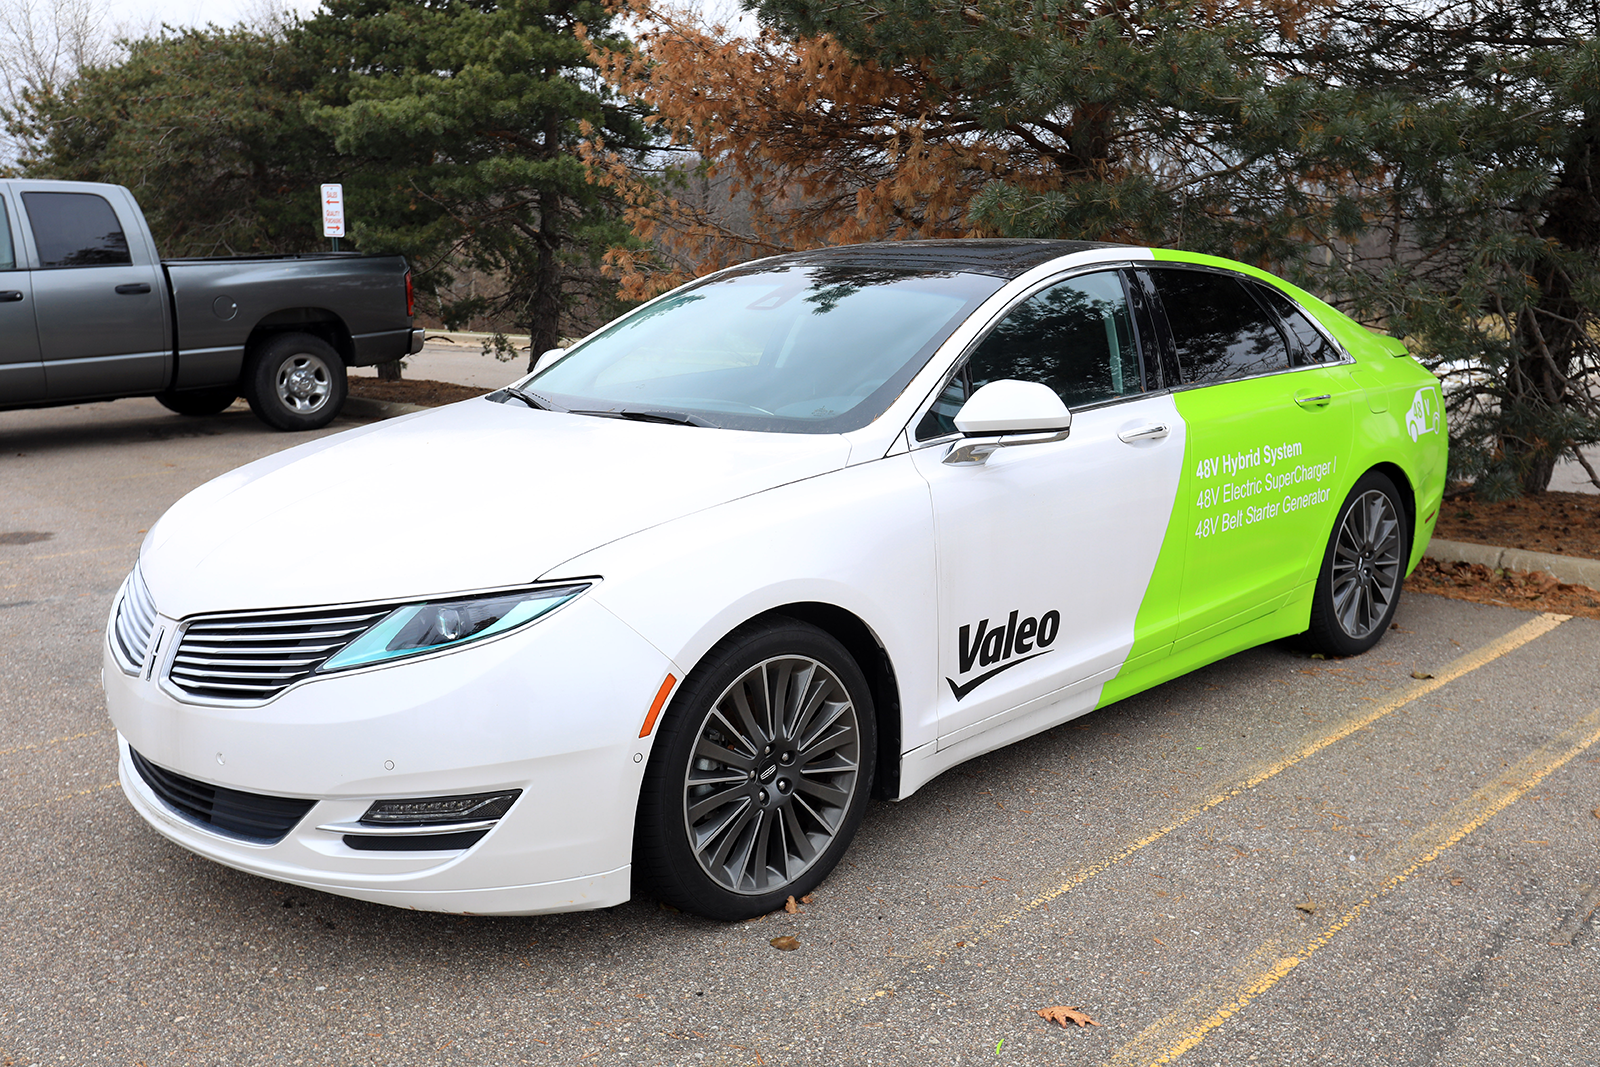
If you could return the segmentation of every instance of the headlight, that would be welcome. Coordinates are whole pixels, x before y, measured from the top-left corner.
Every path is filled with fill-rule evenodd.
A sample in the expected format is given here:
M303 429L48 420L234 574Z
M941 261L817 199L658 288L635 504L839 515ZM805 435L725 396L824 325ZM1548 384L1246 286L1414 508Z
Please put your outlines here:
M498 635L528 623L578 596L589 587L585 583L529 590L491 596L433 601L396 608L326 661L318 670L326 672L373 664L457 646Z

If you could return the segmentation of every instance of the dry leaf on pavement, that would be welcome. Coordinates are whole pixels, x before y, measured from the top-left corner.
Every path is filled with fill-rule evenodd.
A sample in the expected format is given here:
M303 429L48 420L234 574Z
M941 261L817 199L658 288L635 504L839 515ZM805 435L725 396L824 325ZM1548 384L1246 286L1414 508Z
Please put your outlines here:
M791 951L800 948L800 942L793 936L786 935L771 939L770 944L775 948L781 951Z
M1102 1026L1078 1007L1062 1006L1054 1006L1049 1008L1039 1009L1036 1014L1048 1021L1055 1021L1063 1028L1067 1028L1069 1022L1076 1024L1080 1028L1088 1026Z
M1414 679L1423 680L1435 678L1433 674L1419 670L1413 670L1410 676Z
M800 910L795 897L791 895L788 897L784 906L784 910L789 914L797 914Z

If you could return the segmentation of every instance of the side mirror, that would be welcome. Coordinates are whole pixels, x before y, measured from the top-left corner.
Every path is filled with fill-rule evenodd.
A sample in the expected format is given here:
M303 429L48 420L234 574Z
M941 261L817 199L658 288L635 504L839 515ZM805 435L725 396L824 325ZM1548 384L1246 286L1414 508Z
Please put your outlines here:
M1040 383L1006 379L988 383L975 391L954 417L955 427L967 437L980 439L953 444L944 463L958 465L984 464L990 454L1002 447L1053 442L1064 439L1070 434L1071 414L1054 390Z
M540 355L534 365L532 373L536 374L551 365L565 354L566 349L558 347L547 350Z

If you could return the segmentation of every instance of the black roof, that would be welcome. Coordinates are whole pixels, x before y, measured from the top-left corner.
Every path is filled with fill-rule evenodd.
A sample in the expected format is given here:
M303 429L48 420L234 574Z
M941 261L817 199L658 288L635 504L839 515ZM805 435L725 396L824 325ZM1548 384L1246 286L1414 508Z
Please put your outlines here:
M1069 254L1096 249L1133 247L1106 242L1015 239L953 239L947 240L889 242L836 246L785 254L761 261L762 268L780 265L809 266L844 266L899 270L957 271L1011 279L1039 265Z

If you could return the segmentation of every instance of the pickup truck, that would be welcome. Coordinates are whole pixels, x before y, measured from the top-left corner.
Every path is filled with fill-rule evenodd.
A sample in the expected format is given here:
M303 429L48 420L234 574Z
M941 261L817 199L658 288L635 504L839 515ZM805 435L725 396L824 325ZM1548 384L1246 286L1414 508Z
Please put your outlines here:
M325 425L338 414L347 393L346 368L389 362L420 350L425 331L412 326L414 302L410 270L402 256L343 253L161 260L139 205L127 189L114 184L0 179L0 411L149 395L180 415L218 414L242 394L258 418L280 430L308 430Z

